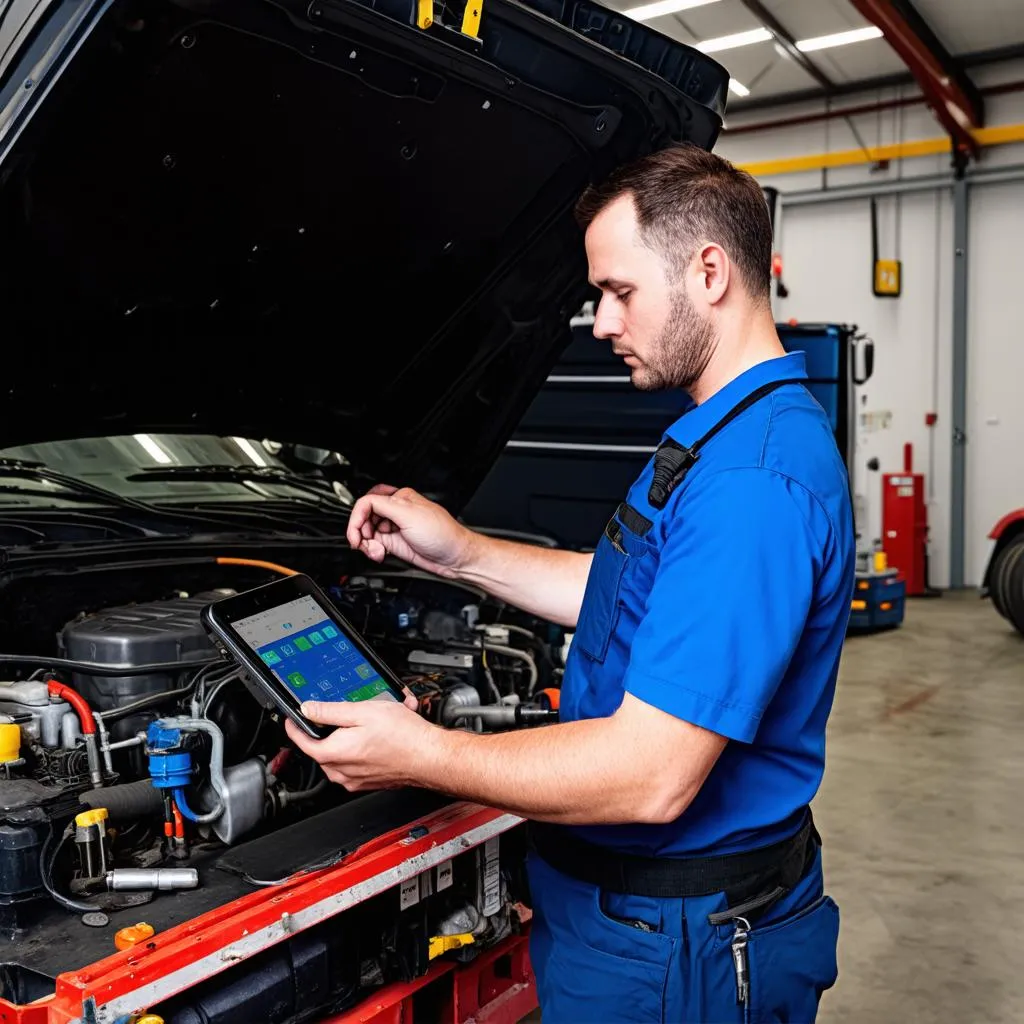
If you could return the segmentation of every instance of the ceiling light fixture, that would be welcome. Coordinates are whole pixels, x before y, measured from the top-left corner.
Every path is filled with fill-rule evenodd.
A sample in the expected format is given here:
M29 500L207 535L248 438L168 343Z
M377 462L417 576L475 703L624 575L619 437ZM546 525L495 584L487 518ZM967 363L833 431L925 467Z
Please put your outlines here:
M634 20L642 22L717 2L719 0L655 0L657 1L626 9L623 13Z
M729 84L729 91L739 97L746 97L750 95L750 89L735 79L730 79Z
M694 44L695 48L706 54L714 53L771 40L774 36L766 29L761 27L753 30L710 39Z
M867 40L881 38L883 34L882 30L876 26L869 26L864 28L822 36L812 38L796 42L797 49L806 53L850 44Z

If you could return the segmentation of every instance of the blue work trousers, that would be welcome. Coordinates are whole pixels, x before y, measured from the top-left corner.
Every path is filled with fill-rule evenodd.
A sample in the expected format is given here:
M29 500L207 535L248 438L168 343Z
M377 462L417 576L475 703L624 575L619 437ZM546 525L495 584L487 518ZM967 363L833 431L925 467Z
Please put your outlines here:
M745 1003L739 1001L732 948L736 924L710 925L707 916L728 909L724 894L681 899L658 899L609 893L561 874L532 852L529 858L529 875L534 915L531 942L531 957L538 987L543 1024L610 1024L629 1021L650 1024L749 1024L767 1022L806 1024L815 1020L821 993L836 983L839 910L832 899L824 894L820 850L801 881L751 925L747 945L749 996Z

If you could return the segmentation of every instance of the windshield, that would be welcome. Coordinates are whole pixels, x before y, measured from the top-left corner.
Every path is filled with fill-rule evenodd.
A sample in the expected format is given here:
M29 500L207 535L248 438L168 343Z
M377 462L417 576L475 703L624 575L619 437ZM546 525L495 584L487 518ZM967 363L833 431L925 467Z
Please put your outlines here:
M50 470L126 497L152 504L256 502L309 499L312 486L340 504L351 504L353 498L345 487L326 476L325 469L347 465L342 456L325 450L240 437L151 433L48 442L0 449L0 458L40 464ZM31 499L32 504L56 506L64 504L66 488L47 480L5 479L0 473L0 506Z

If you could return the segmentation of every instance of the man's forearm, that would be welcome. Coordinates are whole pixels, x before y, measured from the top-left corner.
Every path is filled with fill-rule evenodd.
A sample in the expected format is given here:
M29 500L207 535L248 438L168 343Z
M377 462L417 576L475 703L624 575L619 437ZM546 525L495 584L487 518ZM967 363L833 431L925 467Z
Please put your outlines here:
M695 774L692 787L678 784L685 771L672 780L663 778L650 762L663 757L611 717L494 735L436 729L414 768L417 784L536 820L567 824L611 824L668 821L681 814L703 780L703 773Z
M458 579L475 585L504 601L539 617L573 628L577 622L592 558L590 554L544 548L474 533L469 557L456 573Z

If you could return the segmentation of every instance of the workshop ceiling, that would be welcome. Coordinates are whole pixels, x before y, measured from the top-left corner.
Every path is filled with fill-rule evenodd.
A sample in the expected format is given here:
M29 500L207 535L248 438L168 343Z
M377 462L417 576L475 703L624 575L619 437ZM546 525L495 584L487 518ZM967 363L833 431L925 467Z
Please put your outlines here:
M729 70L735 84L729 107L732 111L797 94L824 91L823 78L846 92L855 84L906 74L908 68L882 35L858 11L851 0L661 0L661 10L672 6L670 13L645 12L641 9L651 0L605 0L615 9L638 17L654 29L679 40L708 49ZM943 46L954 56L973 56L982 52L1019 46L1024 56L1024 0L973 0L969 3L946 0L913 0L913 5ZM841 45L799 46L800 56L812 66L802 66L779 40L781 31L799 44L840 33L859 31L864 38ZM742 33L748 34L730 44L724 40Z

